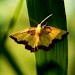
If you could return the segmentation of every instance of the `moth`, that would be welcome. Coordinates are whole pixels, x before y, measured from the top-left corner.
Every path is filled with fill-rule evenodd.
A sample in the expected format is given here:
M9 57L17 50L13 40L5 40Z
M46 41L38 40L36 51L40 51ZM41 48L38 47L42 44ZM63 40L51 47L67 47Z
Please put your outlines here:
M46 52L47 49L52 47L54 42L54 40L59 39L57 40L61 40L63 35L66 35L68 32L64 30L61 30L61 29L50 26L42 25L43 22L51 16L52 16L52 14L48 16L43 20L42 20L40 24L37 25L37 27L31 27L17 32L10 35L10 38L14 39L14 41L20 44L24 44L26 49L31 50L29 51L34 52L38 50L39 49L44 49Z

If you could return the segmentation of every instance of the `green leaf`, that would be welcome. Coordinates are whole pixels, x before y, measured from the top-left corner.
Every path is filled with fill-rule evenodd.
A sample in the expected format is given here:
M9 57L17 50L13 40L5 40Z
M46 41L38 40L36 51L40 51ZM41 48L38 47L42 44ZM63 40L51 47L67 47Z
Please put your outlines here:
M60 41L55 44L53 48L48 51L41 50L41 49L36 52L35 54L36 60L37 74L40 75L67 75L67 66L68 56L67 52L68 54L68 49L67 44L68 46L67 41L67 37L64 38ZM66 20L66 18L64 6L64 1L62 0L25 0L27 1L27 5L29 17L33 19L39 23L46 17L51 14L52 14L54 15L47 20L46 21L48 25L52 26L65 30L67 29ZM37 26L37 24L36 24L30 20L31 27L32 26Z

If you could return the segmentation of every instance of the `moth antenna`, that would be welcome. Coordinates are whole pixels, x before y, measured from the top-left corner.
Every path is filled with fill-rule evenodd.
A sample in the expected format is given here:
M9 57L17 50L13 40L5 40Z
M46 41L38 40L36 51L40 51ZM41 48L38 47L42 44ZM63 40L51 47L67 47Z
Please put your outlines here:
M38 22L31 18L29 18L30 20L37 24L38 24Z
M47 25L47 21L46 24L44 25Z
M46 17L46 18L42 20L40 24L41 24L50 17L53 15L51 13L50 15Z

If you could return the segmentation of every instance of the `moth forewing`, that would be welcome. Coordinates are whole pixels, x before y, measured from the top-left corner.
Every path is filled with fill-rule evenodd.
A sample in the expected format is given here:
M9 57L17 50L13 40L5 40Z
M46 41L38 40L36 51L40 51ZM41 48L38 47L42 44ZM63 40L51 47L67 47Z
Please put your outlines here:
M59 29L61 30L60 31L55 38L56 39L57 39L61 40L63 36L65 36L68 32L64 30Z
M19 32L17 32L10 35L11 38L15 40L16 39L18 42L23 40L25 36L27 36L27 33L26 32L21 32L19 31ZM14 39L14 38L16 38Z

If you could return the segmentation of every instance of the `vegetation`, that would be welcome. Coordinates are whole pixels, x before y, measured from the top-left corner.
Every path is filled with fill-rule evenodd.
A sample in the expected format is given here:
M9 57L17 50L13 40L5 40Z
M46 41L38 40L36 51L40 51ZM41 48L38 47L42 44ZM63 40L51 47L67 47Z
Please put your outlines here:
M75 70L74 68L75 64L75 39L75 12L74 7L75 3L74 0L54 0L0 0L0 75L67 75L67 65L68 67L68 75L75 75ZM67 36L60 41L56 42L54 46L54 47L47 51L41 50L41 49L34 53L32 53L24 48L24 45L20 45L16 44L13 40L9 38L9 35L13 32L29 27L29 25L33 26L37 26L37 23L39 23L46 17L51 14L53 14L53 16L52 16L43 23L44 24L45 24L56 27L61 29L66 30L69 32L68 43L67 40ZM67 16L67 25L66 22L66 18ZM66 16L65 14L65 10L66 8ZM64 6L64 1L65 3L65 8ZM30 20L30 25L29 23ZM37 68L37 73L36 71ZM27 3L27 7L26 5ZM29 16L29 20L28 18ZM69 57L69 61L68 59ZM37 22L34 22L35 21Z
M35 54L36 59L36 63L37 71L38 75L66 75L67 73L67 64L68 54L67 56L68 51L67 42L67 38L65 38L59 42L56 43L53 48L48 51L38 50ZM63 0L55 0L57 1L53 0L26 0L27 2L28 11L29 17L33 19L39 23L47 16L51 14L53 14L53 16L48 19L44 24L47 22L47 24L61 29L65 30L67 29L66 22L66 17L65 13L64 4ZM31 27L32 26L37 26L37 24L35 24L30 20Z

